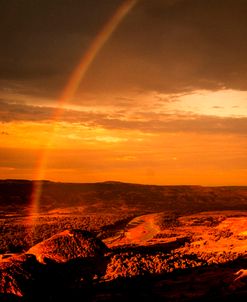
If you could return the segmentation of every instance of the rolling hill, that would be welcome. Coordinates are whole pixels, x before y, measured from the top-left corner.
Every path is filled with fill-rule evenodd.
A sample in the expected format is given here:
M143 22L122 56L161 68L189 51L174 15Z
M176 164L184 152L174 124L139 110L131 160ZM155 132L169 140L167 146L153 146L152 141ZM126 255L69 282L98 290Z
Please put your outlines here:
M247 187L213 187L191 186L167 186L145 185L116 182L88 183L59 183L47 181L42 181L42 193L40 199L40 207L41 211L50 211L58 208L79 207L83 207L85 213L92 213L99 212L103 213L124 211L149 213L169 210L170 211L190 212L224 210L247 210ZM25 211L30 203L30 198L35 181L22 180L0 180L0 210L5 212L10 210L10 212L18 206L18 211Z

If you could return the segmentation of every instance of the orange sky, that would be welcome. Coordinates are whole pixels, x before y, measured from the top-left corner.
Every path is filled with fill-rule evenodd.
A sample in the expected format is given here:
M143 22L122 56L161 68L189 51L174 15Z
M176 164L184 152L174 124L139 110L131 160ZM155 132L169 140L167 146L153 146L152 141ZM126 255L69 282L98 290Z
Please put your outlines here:
M243 67L246 58L231 45L240 45L246 29L241 22L245 22L240 1L229 1L222 12L221 6L214 4L205 8L203 3L185 11L185 15L181 15L186 1L154 1L152 5L148 1L138 2L128 13L112 34L101 39L103 44L98 46L95 39L117 10L116 2L109 1L108 6L100 4L94 12L89 2L69 4L67 0L62 0L64 7L58 9L57 18L61 24L57 29L48 15L46 24L42 23L41 15L56 8L45 2L36 10L30 6L26 12L24 4L22 20L17 14L17 7L6 5L5 11L15 17L7 39L9 43L2 51L0 82L0 178L36 179L40 178L65 182L89 182L113 180L138 183L161 184L247 185L247 89ZM95 55L85 70L85 74L75 94L65 100L63 113L53 117L60 105L59 101L73 69L91 48L93 42ZM234 4L236 15L233 19L228 33L222 24L228 24L228 17ZM101 19L98 24L91 23L90 19L82 21L78 10L83 14L90 13L93 20ZM208 19L215 24L215 32L208 27ZM198 20L193 18L207 9L207 13ZM18 54L12 47L18 42L21 46ZM4 35L9 30L8 23L2 15L5 25ZM32 19L28 14L29 9L37 18ZM61 16L70 8L67 18ZM46 51L42 46L45 41L47 45ZM225 43L218 43L219 36ZM235 28L241 32L236 36ZM32 32L31 23L36 30ZM29 56L23 51L24 46ZM145 30L145 36L142 31L142 26ZM228 48L222 45L227 42Z
M62 122L57 122L56 129L50 148L46 170L44 176L47 179L62 181L85 182L111 180L142 183L173 184L238 185L244 185L246 181L246 157L247 143L244 135L232 133L196 133L191 130L187 131L166 132L160 131L143 131L136 129L106 129L102 127L85 127L78 123ZM23 178L34 179L38 177L37 167L42 156L43 150L46 146L47 138L52 131L50 122L35 122L13 122L4 124L4 131L9 134L2 135L1 159L3 159L0 174L0 178Z

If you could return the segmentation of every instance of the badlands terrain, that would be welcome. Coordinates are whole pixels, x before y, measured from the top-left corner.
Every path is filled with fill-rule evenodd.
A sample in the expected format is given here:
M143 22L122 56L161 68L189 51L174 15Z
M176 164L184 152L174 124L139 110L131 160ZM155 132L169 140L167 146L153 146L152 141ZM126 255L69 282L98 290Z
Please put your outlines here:
M68 184L43 182L43 191L40 201L39 213L30 211L30 199L33 183L28 181L5 180L0 182L0 301L134 301L138 300L161 301L230 301L247 298L247 187L241 187L158 186L148 186L110 182L91 184Z

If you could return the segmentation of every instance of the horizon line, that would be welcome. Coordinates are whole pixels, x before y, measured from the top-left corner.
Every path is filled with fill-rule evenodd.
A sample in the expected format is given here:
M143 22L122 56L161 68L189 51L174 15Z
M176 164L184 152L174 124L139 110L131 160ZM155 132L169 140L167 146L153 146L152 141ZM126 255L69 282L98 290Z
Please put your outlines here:
M118 184L116 183L123 184L135 185L150 186L168 186L193 187L247 187L247 183L246 185L233 185L235 184L229 185L223 185L225 184L220 185L216 185L198 184L160 184L148 183L128 182L116 180L109 180L89 182L82 182L60 181L44 179L34 179L14 178L4 178L6 179L1 178L0 181L5 181L28 182L40 182L44 183L47 182L51 183L68 184Z

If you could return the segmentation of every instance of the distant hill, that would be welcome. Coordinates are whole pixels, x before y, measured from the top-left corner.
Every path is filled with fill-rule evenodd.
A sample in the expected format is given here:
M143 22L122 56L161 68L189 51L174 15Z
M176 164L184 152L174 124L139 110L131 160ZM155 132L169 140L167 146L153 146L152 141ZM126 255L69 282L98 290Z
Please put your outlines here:
M133 184L110 181L111 182L93 183L61 183L46 181L42 181L42 192L40 200L40 205L43 210L50 210L58 208L75 207L84 207L86 212L90 213L97 212L112 212L129 211L152 212L164 211L168 210L186 212L214 210L247 210L247 187L238 187L234 186L224 187L181 186L169 186L147 185ZM35 181L17 180L0 180L0 210L4 211L13 209L17 207L21 210L26 208L30 203L30 198Z

